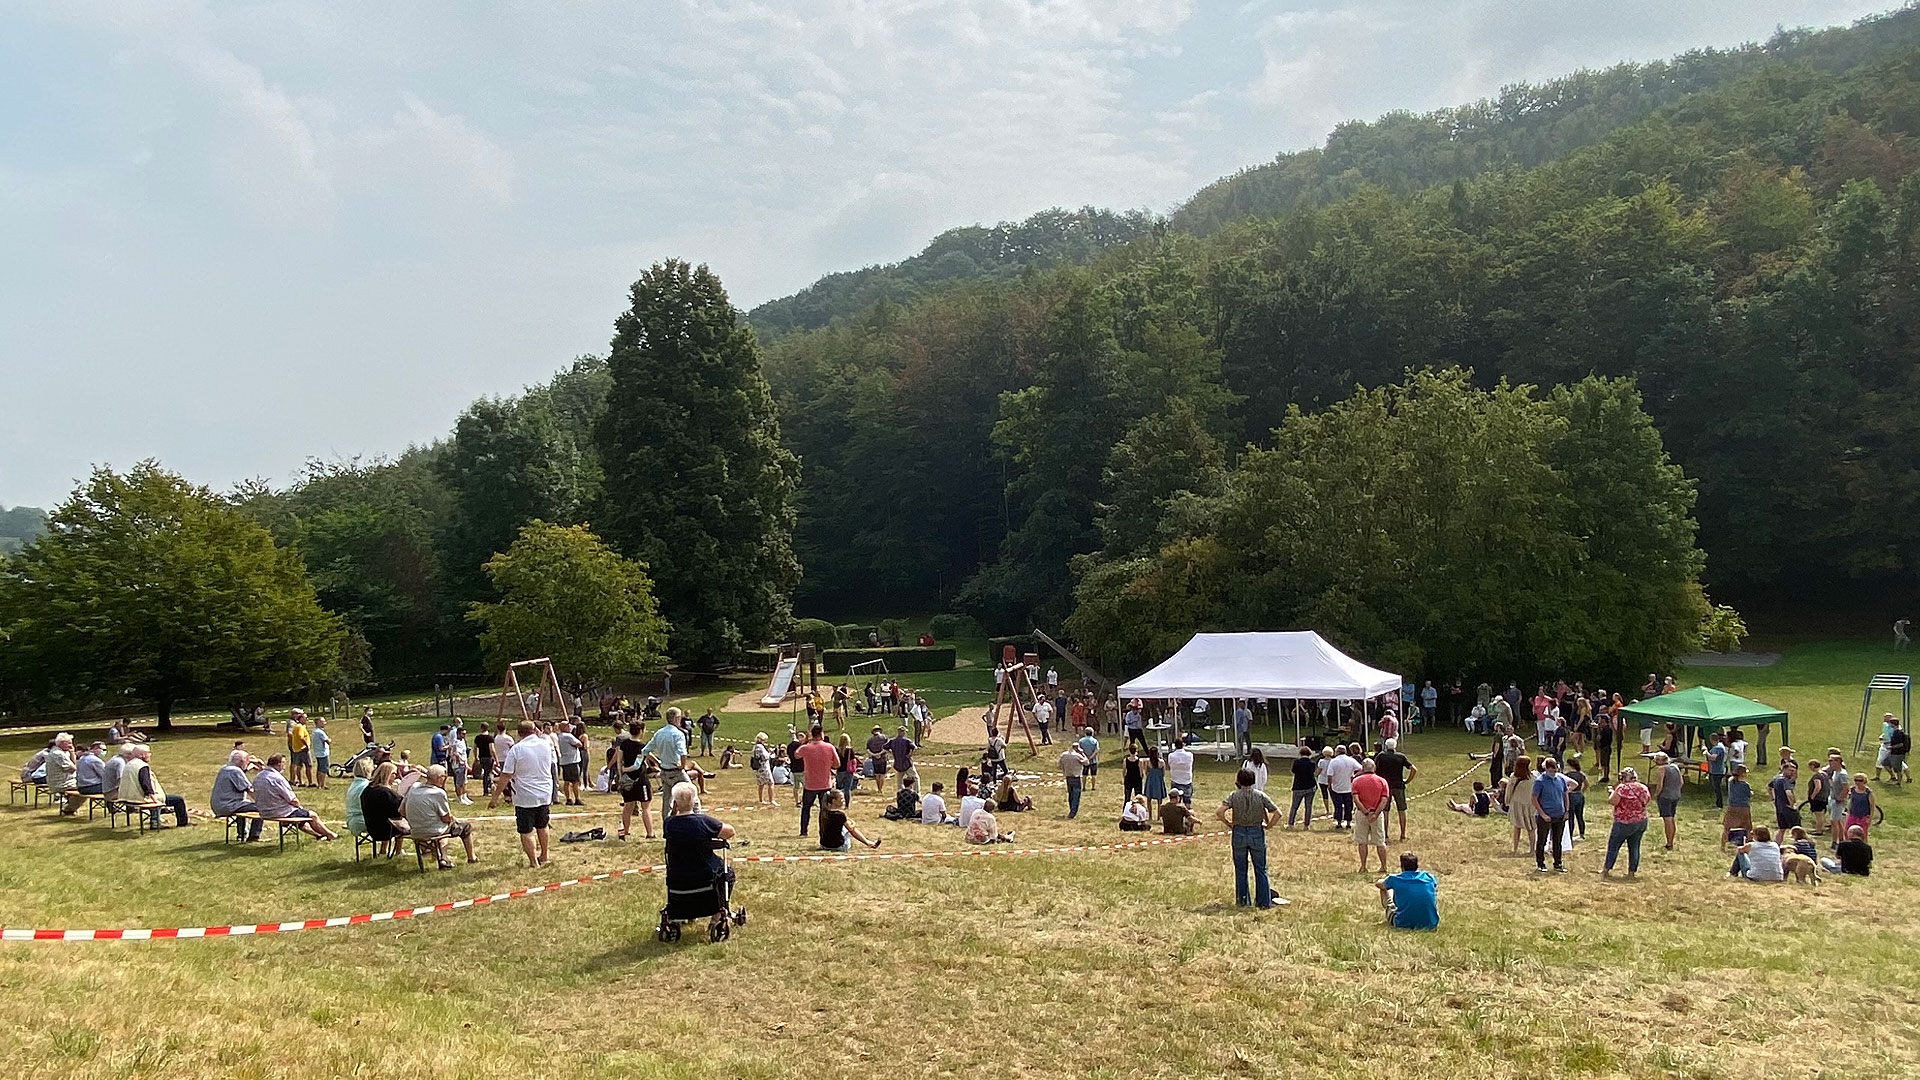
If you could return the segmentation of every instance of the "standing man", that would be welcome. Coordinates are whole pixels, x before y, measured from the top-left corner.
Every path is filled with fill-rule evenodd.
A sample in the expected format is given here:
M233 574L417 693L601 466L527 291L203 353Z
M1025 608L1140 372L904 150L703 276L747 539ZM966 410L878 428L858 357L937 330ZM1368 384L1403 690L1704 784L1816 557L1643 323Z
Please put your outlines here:
M1406 842L1407 807L1407 785L1416 776L1418 771L1408 758L1397 750L1397 740L1389 739L1383 743L1382 753L1374 759L1377 774L1388 784L1391 801L1398 814L1398 842Z
M719 721L712 707L708 707L698 719L697 723L702 756L712 756L714 735L719 725ZM844 685L835 691L835 713L844 720Z
M1091 792L1097 789L1097 776L1100 745L1094 727L1089 724L1078 741L1077 746L1086 762L1085 773L1085 790Z
M795 755L797 762L804 766L799 835L808 835L813 806L817 803L825 808L826 796L832 785L833 775L840 765L838 751L825 741L822 727L816 724L810 728L808 741L799 747Z
M1170 789L1177 792L1191 805L1194 785L1194 756L1184 743L1175 746L1166 756L1166 775Z
M1138 697L1128 702L1123 718L1128 747L1137 743L1143 754L1149 749L1144 732L1144 704Z
M1894 622L1893 627L1895 641L1894 646L1896 650L1903 650L1910 647L1911 641L1909 633L1911 624L1909 619L1903 616Z
M917 776L912 756L918 745L909 735L908 728L904 725L898 725L894 738L888 741L887 748L891 754L897 784L904 783L906 777L913 776L917 783Z
M310 739L314 762L315 785L322 790L328 788L327 775L330 768L330 736L326 729L326 717L317 717L310 732Z
M1659 814L1662 820L1665 839L1665 850L1673 851L1676 828L1677 809L1684 787L1684 778L1680 767L1671 761L1665 753L1656 752L1653 759L1656 775L1655 793Z
M1377 762L1371 758L1361 763L1359 775L1353 778L1351 786L1351 799L1357 814L1357 821L1353 833L1360 857L1360 872L1366 872L1368 865L1368 848L1373 847L1377 852L1381 873L1387 873L1386 813L1390 796L1389 784L1377 774Z
M311 739L304 712L296 708L292 710L286 736L289 750L291 783L296 786L301 785L303 777L309 787L312 783Z
M875 784L876 794L884 794L884 786L891 740L884 735L880 725L873 725L865 747L868 759L868 767ZM899 730L904 732L905 728L901 726Z
M1245 699L1237 699L1235 703L1233 713L1233 724L1236 752L1245 755L1252 747L1250 730L1252 721L1252 713Z
M1035 704L1033 711L1034 717L1039 729L1041 745L1051 745L1050 726L1054 716L1054 706L1048 698L1042 697Z
M1797 806L1797 765L1790 759L1781 762L1780 771L1768 784L1774 803L1777 829L1782 836L1789 835L1791 829L1802 825L1802 818Z
M1242 767L1236 774L1236 788L1222 802L1216 814L1217 819L1231 828L1237 906L1251 905L1263 910L1274 906L1268 874L1265 830L1280 819L1280 810L1265 794L1254 787L1255 777L1251 769ZM1248 872L1251 864L1254 889L1249 890Z
M1362 769L1360 763L1343 745L1327 766L1327 780L1335 828L1353 828L1353 782Z
M1542 761L1540 770L1533 782L1533 797L1535 805L1535 832L1534 853L1537 873L1547 873L1545 858L1547 848L1551 848L1555 872L1564 874L1563 848L1568 807L1569 780L1560 773L1557 760L1548 756Z
M671 792L675 785L688 780L688 769L691 764L688 741L681 724L683 714L676 706L666 709L665 721L645 745L645 752L653 756L661 768L658 790L663 793ZM823 783L831 784L831 775L822 778Z
M538 727L531 719L523 719L519 728L520 735L500 762L500 772L506 786L510 787L516 827L522 848L532 869L547 864L549 853L550 808L554 796L552 751L545 739L539 736Z
M493 781L496 765L493 733L482 720L473 739L473 766L481 781L481 795L488 795L492 793Z
M1431 680L1427 680L1420 692L1420 704L1422 720L1425 725L1430 728L1436 721L1438 709L1439 692Z
M373 747L375 740L372 706L364 706L360 722L360 727L363 738L364 745Z
M448 725L442 724L430 738L429 767L436 765L444 765L446 761L446 751L445 746L449 729Z
M1064 779L1069 811L1068 820L1076 819L1081 800L1083 788L1083 776L1088 761L1077 745L1069 743L1058 759L1061 772Z
M557 743L562 795L567 805L584 805L581 787L585 774L584 745L569 723L562 721L557 727L554 738Z

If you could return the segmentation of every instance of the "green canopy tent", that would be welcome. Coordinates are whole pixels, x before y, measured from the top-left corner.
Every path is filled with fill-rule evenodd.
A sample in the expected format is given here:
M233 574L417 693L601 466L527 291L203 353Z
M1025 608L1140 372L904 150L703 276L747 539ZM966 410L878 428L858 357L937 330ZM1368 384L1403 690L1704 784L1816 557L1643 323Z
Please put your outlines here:
M1702 685L1640 701L1624 707L1622 712L1635 718L1663 722L1710 732L1729 727L1763 724L1777 724L1780 728L1782 745L1788 742L1788 713L1765 704Z

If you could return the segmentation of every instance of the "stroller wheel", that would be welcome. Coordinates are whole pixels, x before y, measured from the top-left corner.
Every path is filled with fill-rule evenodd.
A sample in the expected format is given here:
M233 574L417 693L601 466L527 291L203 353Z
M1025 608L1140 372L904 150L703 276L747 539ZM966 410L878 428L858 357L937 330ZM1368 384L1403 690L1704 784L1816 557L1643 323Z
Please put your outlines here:
M672 924L669 933L670 935L669 940L676 941L682 937L682 927L678 924Z
M747 921L747 910L743 907L736 910L732 916L732 920L735 925L744 925Z
M670 933L671 925L664 910L660 914L660 921L656 931L657 940L663 943L670 940Z
M724 917L716 917L709 925L709 943L717 943L723 940L728 934L728 926Z

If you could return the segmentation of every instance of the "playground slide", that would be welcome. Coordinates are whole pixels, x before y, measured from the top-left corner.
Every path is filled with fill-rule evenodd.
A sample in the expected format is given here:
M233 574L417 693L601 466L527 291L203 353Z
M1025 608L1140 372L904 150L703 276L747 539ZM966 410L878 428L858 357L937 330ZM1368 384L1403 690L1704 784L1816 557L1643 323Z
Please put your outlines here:
M762 708L777 708L783 704L792 686L799 662L798 657L788 657L780 660L773 675L768 692L759 703Z

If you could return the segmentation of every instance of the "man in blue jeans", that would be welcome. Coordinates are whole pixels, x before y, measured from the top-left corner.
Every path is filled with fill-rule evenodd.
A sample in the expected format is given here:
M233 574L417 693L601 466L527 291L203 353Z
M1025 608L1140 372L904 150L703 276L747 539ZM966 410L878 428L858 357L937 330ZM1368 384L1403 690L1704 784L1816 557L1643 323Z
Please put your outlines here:
M1265 830L1280 820L1280 810L1263 792L1254 787L1257 778L1250 768L1241 768L1236 775L1236 788L1222 803L1217 813L1217 819L1231 827L1237 905L1266 909L1274 906L1267 872ZM1254 887L1250 896L1248 878L1249 862L1253 869Z
M1069 744L1067 748L1059 757L1059 765L1064 779L1069 809L1068 820L1074 819L1077 815L1081 800L1083 783L1083 773L1087 764L1087 759L1077 745Z

